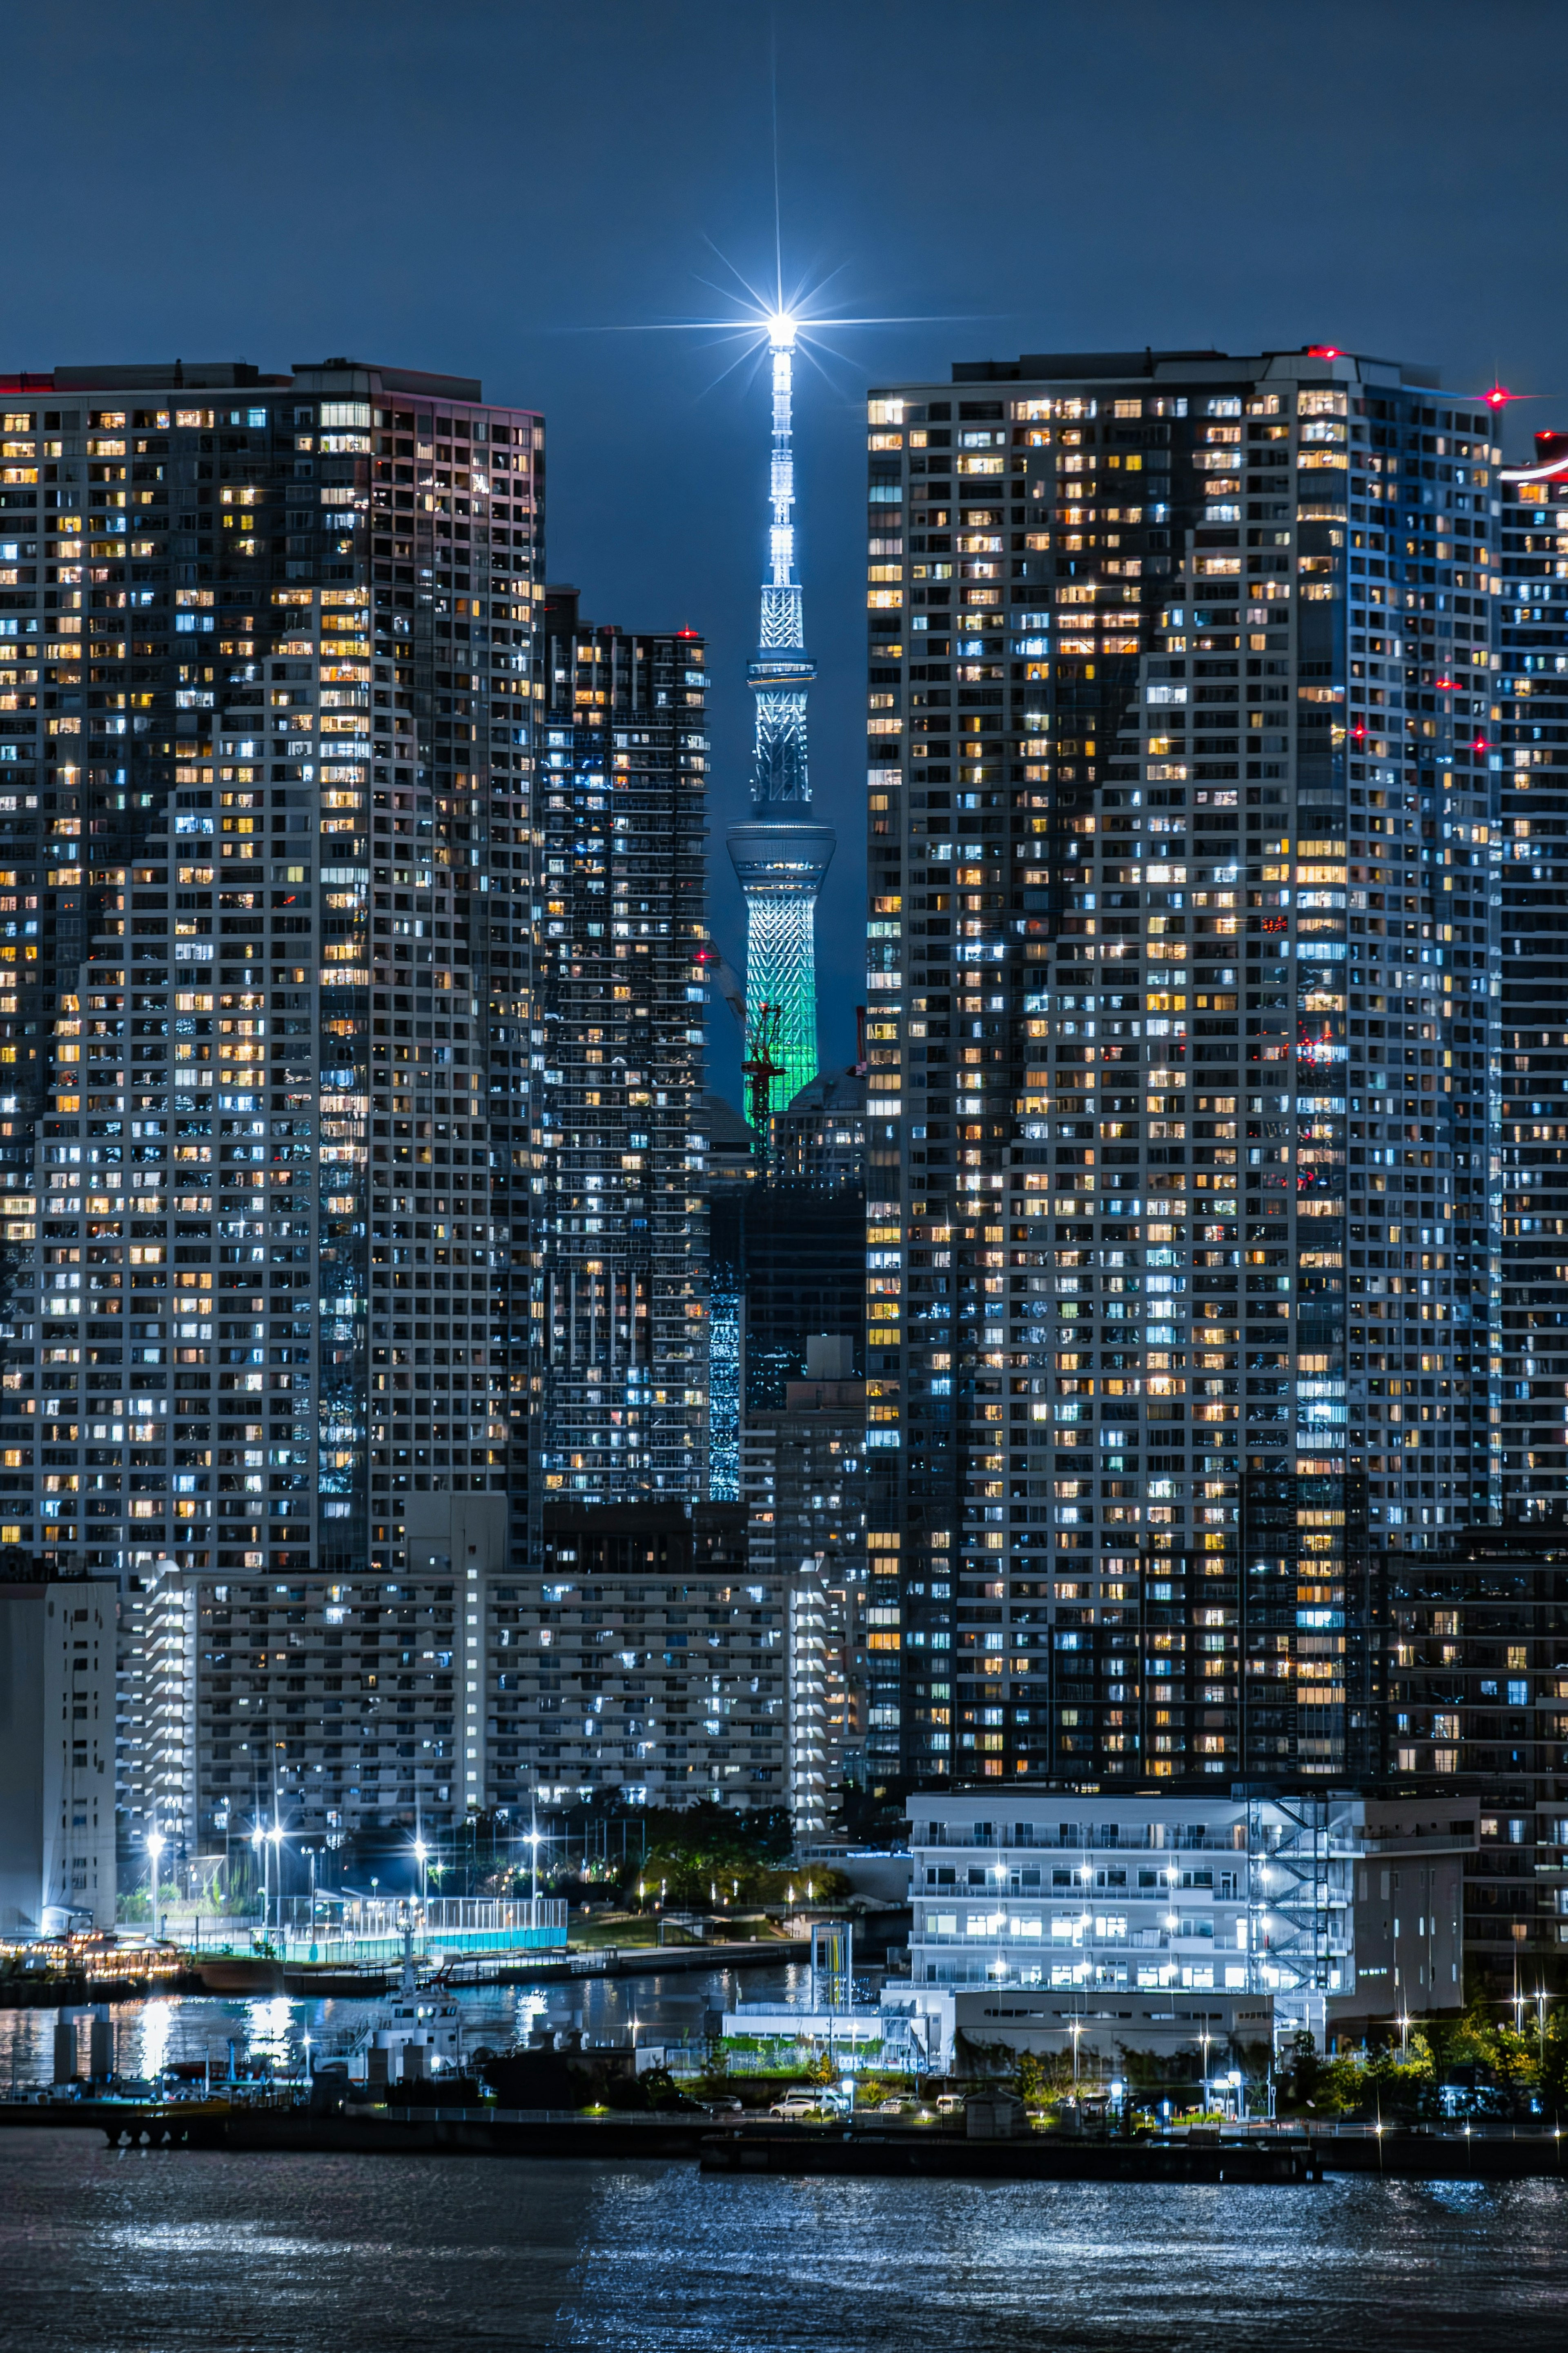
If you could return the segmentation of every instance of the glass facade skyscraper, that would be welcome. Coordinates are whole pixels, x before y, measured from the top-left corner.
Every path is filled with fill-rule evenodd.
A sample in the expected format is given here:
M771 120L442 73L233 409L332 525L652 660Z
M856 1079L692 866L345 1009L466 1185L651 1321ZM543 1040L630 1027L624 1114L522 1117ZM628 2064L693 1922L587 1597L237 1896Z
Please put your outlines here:
M886 386L868 405L870 903L884 922L870 955L869 1106L898 1124L898 1154L871 1163L868 1210L868 1438L885 1483L869 1528L870 1621L899 1637L872 1658L871 1768L909 1777L1341 1775L1374 1768L1381 1739L1373 1571L1381 1550L1431 1549L1497 1507L1498 1181L1489 1169L1488 1068L1496 1021L1489 928L1489 658L1496 489L1490 417L1394 365L1317 348L1239 360L1216 353L1060 354L955 366L952 383Z

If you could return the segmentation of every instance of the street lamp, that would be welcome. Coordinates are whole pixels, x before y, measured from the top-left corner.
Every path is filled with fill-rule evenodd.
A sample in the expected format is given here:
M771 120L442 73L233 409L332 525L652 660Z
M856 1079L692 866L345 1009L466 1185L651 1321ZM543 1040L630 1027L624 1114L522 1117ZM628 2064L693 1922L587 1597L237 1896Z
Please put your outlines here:
M1080 1936L1087 1940L1089 1949L1088 1981L1091 1987L1096 1985L1098 1977L1093 1934L1093 1916L1091 1908L1086 1908L1080 1918ZM1084 1887L1086 1906L1090 1905L1094 1876L1094 1866L1087 1861L1079 1870L1077 1874Z
M159 1861L167 1842L162 1833L155 1829L148 1834L146 1843L151 1863L151 1918L153 1937L156 1940L158 1934L158 1892Z
M265 1841L265 1831L258 1821L253 1828L250 1839L253 1855L261 1858L263 1872L263 1902L262 1917L265 1929L268 1908L268 1861Z
M266 1834L273 1849L276 1883L276 1921L279 1937L283 1932L280 1849L284 1835L279 1824L276 1820Z
M413 1851L421 1873L421 1908L426 1908L427 1894L427 1863L429 1850L422 1838L416 1838Z

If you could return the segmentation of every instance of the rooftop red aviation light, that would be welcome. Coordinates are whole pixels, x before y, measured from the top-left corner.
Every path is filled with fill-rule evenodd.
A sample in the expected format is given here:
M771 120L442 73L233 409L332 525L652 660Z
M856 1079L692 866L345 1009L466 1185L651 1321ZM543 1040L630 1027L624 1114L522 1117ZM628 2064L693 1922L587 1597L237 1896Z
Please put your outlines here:
M1331 360L1333 360L1344 355L1338 347L1324 345L1308 346L1306 355Z

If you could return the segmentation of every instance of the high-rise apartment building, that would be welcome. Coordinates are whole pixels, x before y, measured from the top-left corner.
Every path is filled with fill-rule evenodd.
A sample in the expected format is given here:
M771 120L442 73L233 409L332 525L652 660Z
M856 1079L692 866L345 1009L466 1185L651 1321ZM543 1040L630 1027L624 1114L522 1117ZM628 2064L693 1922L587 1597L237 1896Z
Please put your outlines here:
M479 384L335 360L266 377L246 364L81 369L4 378L0 560L0 817L8 860L0 1013L14 1091L0 1099L0 1167L10 1261L4 1397L6 1556L138 1584L145 1651L132 1811L174 1837L273 1809L310 1828L478 1802L485 1791L484 1695L456 1710L424 1653L407 1662L431 1724L374 1758L358 1699L322 1715L293 1704L287 1649L213 1661L198 1724L192 1658L210 1613L290 1605L312 1624L403 1596L415 1552L458 1582L506 1561L508 1497L519 1557L526 1551L531 1350L531 771L543 454L538 417L485 402Z
M1498 458L1487 413L1393 365L1316 348L1238 360L1217 353L1068 354L955 366L952 382L879 389L868 408L870 905L899 928L872 949L869 1097L902 1136L896 1166L872 1165L868 1209L868 1432L888 1481L870 1528L871 1600L900 1608L900 1694L871 1695L888 1753L908 1777L1341 1775L1376 1766L1379 1715L1370 1562L1374 1550L1436 1547L1495 1505L1496 1187L1488 1183L1489 653Z
M1479 1842L1465 1866L1466 1964L1501 1998L1537 1987L1568 1945L1568 1775L1563 1768L1563 1670L1568 1665L1568 1575L1559 1525L1463 1531L1447 1554L1405 1554L1386 1563L1388 1773L1398 1795L1409 1801L1463 1789L1479 1809Z
M501 1803L537 1796L552 1802L587 1792L621 1794L627 1802L679 1808L700 1800L767 1809L782 1802L787 1761L786 1595L771 1571L754 1572L748 1559L745 1511L739 1504L641 1501L597 1507L552 1502L545 1506L542 1575L494 1587L489 1635L495 1662L493 1769Z
M855 1377L853 1336L824 1335L808 1341L805 1378L786 1383L783 1409L748 1413L742 1436L742 1486L749 1516L749 1562L752 1573L778 1579L787 1596L789 1615L790 1804L799 1836L821 1837L837 1815L843 1784L862 1778L866 1722L866 1645L888 1643L891 1636L866 1627L866 1511L865 1384Z
M706 1482L708 1255L703 1016L706 765L704 648L691 632L633 635L581 619L575 590L554 589L545 601L544 724L538 809L544 875L536 1049L542 1073L535 1141L548 1172L541 1231L545 1357L541 1463L544 1493L588 1503L699 1495Z
M1568 435L1538 433L1534 463L1503 473L1498 661L1500 801L1489 849L1500 930L1500 1149L1503 1193L1502 1408L1502 1501L1507 1519L1558 1525L1568 1511L1568 1275L1559 1244L1568 1207L1568 965L1562 936L1562 891L1568 881L1568 753L1563 747L1568 705Z

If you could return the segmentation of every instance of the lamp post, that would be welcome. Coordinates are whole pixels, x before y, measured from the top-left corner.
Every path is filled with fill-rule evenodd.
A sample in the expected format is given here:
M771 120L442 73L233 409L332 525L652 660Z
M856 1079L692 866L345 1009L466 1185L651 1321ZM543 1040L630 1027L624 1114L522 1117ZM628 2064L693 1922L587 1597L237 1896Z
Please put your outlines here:
M531 1828L524 1840L531 1849L531 1899L533 1905L532 1924L536 1930L539 1925L537 1917L540 1833L537 1817L537 1803L536 1799L531 1810Z
M1203 2054L1203 2075L1202 2089L1204 2112L1207 2113L1209 2095L1209 2071L1208 2061L1209 2048L1213 2038L1206 2027L1200 2032L1199 2039Z
M429 1849L422 1838L416 1838L413 1851L421 1873L421 1910L427 1908L427 1864Z
M262 1924L265 1931L268 1909L268 1861L264 1829L258 1821L252 1829L250 1841L254 1857L259 1857L262 1863L263 1877L262 1898Z
M151 1866L151 1921L153 1936L155 1941L158 1936L159 1862L166 1842L162 1833L154 1828L148 1835L146 1842Z
M273 1849L274 1865L276 1913L276 1923L279 1935L281 1940L283 1929L280 1851L284 1834L280 1826L276 1820L266 1834Z

